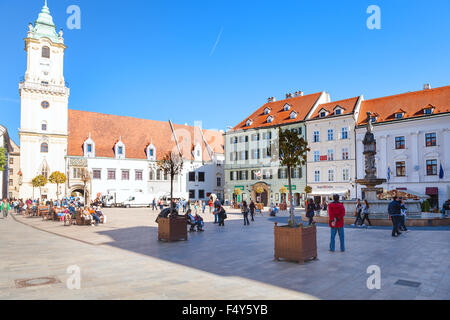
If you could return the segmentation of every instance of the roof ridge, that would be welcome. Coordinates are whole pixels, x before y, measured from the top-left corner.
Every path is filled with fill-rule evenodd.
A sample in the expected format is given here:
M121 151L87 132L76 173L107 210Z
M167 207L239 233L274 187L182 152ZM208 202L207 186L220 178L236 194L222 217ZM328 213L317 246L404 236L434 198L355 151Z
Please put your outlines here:
M403 93L386 96L370 99L366 99L362 102L364 102L379 100L386 99L400 96L405 95L410 95L427 92L438 91L442 90L446 88L450 88L450 85L446 86L444 86L435 88L418 90L414 91L405 92Z

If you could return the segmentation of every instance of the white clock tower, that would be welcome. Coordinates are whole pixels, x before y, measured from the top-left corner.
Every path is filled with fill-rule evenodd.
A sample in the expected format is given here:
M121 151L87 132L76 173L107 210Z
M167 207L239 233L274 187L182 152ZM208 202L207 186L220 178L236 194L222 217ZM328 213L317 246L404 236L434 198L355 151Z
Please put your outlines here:
M27 68L24 79L19 85L21 101L21 117L20 140L21 152L20 163L22 175L22 184L20 188L20 197L24 199L33 197L38 198L56 199L57 195L56 185L49 183L41 189L42 196L39 192L39 187L33 190L32 179L41 174L49 177L52 172L57 171L65 173L65 157L67 153L68 125L68 107L69 89L66 85L63 73L63 62L65 47L62 31L58 34L46 2L34 24L30 23L28 33L25 39L25 50L27 54ZM59 196L66 194L63 184L58 191Z

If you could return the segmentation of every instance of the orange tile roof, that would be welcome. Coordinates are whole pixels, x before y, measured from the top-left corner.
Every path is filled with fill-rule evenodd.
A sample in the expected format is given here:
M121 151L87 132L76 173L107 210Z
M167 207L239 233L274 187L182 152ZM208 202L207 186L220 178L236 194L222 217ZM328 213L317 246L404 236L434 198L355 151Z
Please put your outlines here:
M366 124L367 112L369 111L378 114L377 123L395 120L395 113L400 110L405 111L404 118L409 118L425 116L423 110L430 107L431 104L435 109L433 114L437 114L441 113L450 112L450 86L445 86L432 89L411 92L368 100L363 101L361 105L361 109L359 114L358 125Z
M95 144L96 157L104 157L111 158L115 157L114 152L114 147L117 142L121 138L125 146L125 150L126 158L137 159L147 159L146 148L151 142L156 148L156 153L157 159L161 159L167 152L176 148L169 122L158 121L121 116L74 110L69 110L69 117L68 128L69 132L68 147L68 156L83 156L83 144L90 134ZM207 149L198 127L173 124L182 153L185 159L193 159L192 152L193 145L198 142L202 147L202 155L204 161L209 161L210 159ZM216 153L224 153L224 140L223 133L218 131L206 130L202 130L205 138L212 150Z
M358 100L361 97L356 97L352 98L336 101L323 104L319 105L315 112L311 115L310 120L322 118L319 117L320 110L325 109L329 113L325 118L327 117L334 116L334 109L338 106L340 106L343 110L341 114L342 115L349 114L353 113L356 107Z
M322 92L301 96L294 97L278 101L270 102L266 103L258 109L251 115L243 120L243 121L233 128L233 130L250 129L291 123L294 122L303 121L322 94ZM297 113L297 117L294 119L290 119L290 115L293 110ZM289 111L284 111L284 106L288 103L291 107ZM269 115L275 118L271 123L266 122ZM267 107L271 109L270 113L264 116L264 111ZM249 126L245 126L248 119L252 119L252 124Z

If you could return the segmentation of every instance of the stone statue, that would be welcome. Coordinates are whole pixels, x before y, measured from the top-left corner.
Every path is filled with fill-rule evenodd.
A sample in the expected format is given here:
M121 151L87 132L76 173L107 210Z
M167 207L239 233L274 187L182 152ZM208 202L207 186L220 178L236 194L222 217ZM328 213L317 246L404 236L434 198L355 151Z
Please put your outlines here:
M370 120L371 118L371 112L367 112L367 131L363 140L364 150L363 154L365 155L365 173L366 171L365 179L372 179L376 178L376 167L375 163L376 145L376 141L374 137L372 124Z

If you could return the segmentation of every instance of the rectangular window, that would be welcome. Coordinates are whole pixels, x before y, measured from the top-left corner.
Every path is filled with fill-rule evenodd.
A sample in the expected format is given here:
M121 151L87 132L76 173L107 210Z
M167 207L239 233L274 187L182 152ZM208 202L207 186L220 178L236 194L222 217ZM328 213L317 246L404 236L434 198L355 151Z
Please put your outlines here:
M161 171L159 168L156 172L156 180L161 180Z
M347 127L343 127L341 130L341 139L348 139L348 129Z
M93 169L93 179L97 180L101 180L101 169Z
M195 199L195 190L189 190L189 198L191 199Z
M205 172L198 172L198 181L203 182L205 181Z
M294 179L298 179L300 177L299 172L299 168L292 168L291 171L291 178Z
M238 138L236 137L230 137L230 144L236 144L238 142Z
M251 139L253 141L258 141L260 140L260 136L258 132L257 134L252 134Z
M10 158L9 160L9 164L12 165L14 164L14 158Z
M198 193L199 194L198 198L201 199L205 198L205 191L203 190L199 190Z
M333 182L334 180L334 170L330 170L332 169L328 170L328 180L329 182Z
M317 169L314 173L314 178L315 182L320 182L320 171L318 170Z
M121 170L121 180L129 180L129 170Z
M349 181L350 179L350 172L349 168L344 168L342 172L342 177L343 181Z
M241 143L248 142L248 136L240 136L239 139L240 144Z
M9 169L9 175L12 176L13 174L13 169Z
M436 146L436 133L427 133L426 135L425 133L426 147Z
M318 131L314 131L313 136L313 142L320 142L320 132Z
M427 175L430 176L437 175L437 160L428 160L426 161L426 165Z
M272 179L272 172L269 168L269 170L265 170L263 174L263 177L266 179Z
M399 161L401 162L396 162L396 175L397 177L401 177L406 176L405 163L404 161Z
M395 137L395 149L405 149L405 137L403 136L399 136L401 137Z
M286 179L287 177L287 169L279 169L278 172L278 178L281 179Z
M90 153L92 152L92 144L88 144L87 147L87 152Z
M333 141L334 139L334 130L332 129L328 129L328 141Z
M217 177L217 187L221 187L221 177Z
M314 162L319 162L320 160L320 152L318 151L314 151Z
M136 170L135 173L135 180L140 181L144 180L143 179L143 171L141 170Z
M116 170L114 169L108 169L108 180L116 180Z
M252 152L252 159L260 159L260 150L258 149L253 149Z
M348 160L349 158L349 153L348 148L342 148L342 160Z
M120 146L118 148L118 154L121 155L123 154L123 148L124 147Z
M239 171L239 180L247 180L248 178L248 171Z
M271 132L267 132L263 134L263 138L267 140L270 140L272 137Z
M47 131L47 124L43 123L41 127L42 131Z
M13 185L13 179L9 179L9 186L12 187Z
M190 182L194 182L195 180L195 175L196 177L195 172L189 172L189 180Z
M73 178L75 179L79 179L81 178L81 174L82 170L81 168L73 168Z
M327 151L327 160L329 161L333 161L334 159L334 150L330 149Z
M248 160L248 151L240 151L239 154L239 160Z
M263 154L264 158L270 158L271 156L271 147L268 147L263 149Z
M232 171L230 171L230 181L236 180L234 178L234 172Z

